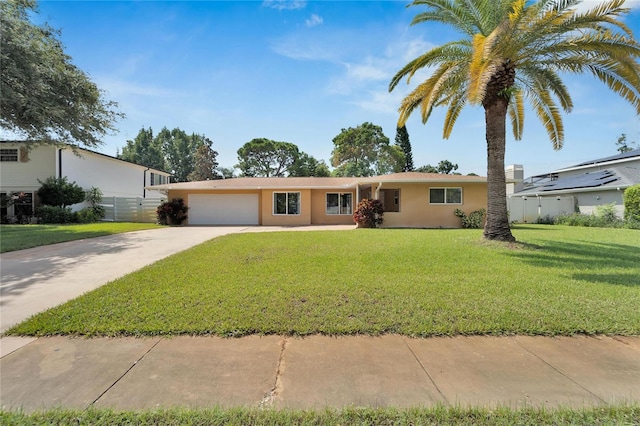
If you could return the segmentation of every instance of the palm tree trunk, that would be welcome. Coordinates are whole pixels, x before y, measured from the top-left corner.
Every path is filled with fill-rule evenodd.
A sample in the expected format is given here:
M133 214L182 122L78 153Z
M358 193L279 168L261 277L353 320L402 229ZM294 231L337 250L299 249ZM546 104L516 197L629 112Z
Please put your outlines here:
M510 230L506 202L506 181L504 160L506 143L506 121L508 98L501 96L494 96L489 103L484 103L485 113L487 150L487 215L483 235L484 239L512 242L516 241Z

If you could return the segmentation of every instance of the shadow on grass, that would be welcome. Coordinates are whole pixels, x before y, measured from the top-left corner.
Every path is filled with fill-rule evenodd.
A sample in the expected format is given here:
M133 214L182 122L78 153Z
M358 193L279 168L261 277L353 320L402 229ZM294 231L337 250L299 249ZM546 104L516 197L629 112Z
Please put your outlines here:
M559 241L547 241L543 247L538 247L534 250L512 251L509 255L523 262L542 268L557 268L559 273L566 273L568 277L578 280L594 283L602 283L615 285L640 286L640 248L636 246L621 244L586 241L573 242ZM620 271L611 273L612 269ZM603 272L604 268L608 272Z

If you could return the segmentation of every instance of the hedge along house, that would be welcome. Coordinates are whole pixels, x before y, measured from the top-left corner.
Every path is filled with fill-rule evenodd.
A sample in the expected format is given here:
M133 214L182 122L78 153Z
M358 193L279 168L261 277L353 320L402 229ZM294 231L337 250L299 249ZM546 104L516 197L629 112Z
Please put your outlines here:
M283 226L353 224L353 213L359 201L365 198L379 199L383 203L385 211L383 227L457 228L461 226L460 219L453 214L457 208L467 213L486 207L487 193L486 177L475 176L443 175L437 174L408 172L364 178L348 177L300 177L242 178L167 184L146 188L164 193L168 199L182 198L189 208L188 225L248 225Z

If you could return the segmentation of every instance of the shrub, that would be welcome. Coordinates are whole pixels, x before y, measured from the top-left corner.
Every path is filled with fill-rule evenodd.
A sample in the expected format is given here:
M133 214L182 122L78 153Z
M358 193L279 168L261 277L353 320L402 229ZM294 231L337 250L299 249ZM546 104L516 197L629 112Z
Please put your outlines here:
M59 178L49 177L43 182L39 180L37 181L42 185L37 191L38 197L43 205L64 207L81 202L85 200L85 193L83 189L74 182L70 183L68 182L66 177Z
M378 200L372 199L363 199L358 205L353 215L354 222L358 224L359 227L374 228L382 224L384 211L382 203Z
M605 226L610 225L614 225L621 220L617 216L614 203L605 205L599 206L596 207L596 211L595 215Z
M460 209L456 209L454 212L454 216L461 218L462 227L468 229L481 229L484 225L484 219L486 211L485 209L480 209L472 212L468 215Z
M159 223L163 225L181 225L188 217L187 215L188 207L184 205L184 200L181 198L174 198L159 205L156 211Z
M92 205L88 208L91 210L91 214L87 213L82 214L88 216L85 218L80 218L80 214L84 209L80 211L78 219L81 223L97 222L105 217L105 208L98 204L102 202L103 197L103 193L98 187L92 187L86 192L86 196L85 200ZM83 219L88 220L85 222L83 222Z
M82 209L76 213L77 222L82 223L92 223L97 222L104 218L104 209L100 206L96 207L87 207Z
M624 220L631 220L640 221L640 184L636 184L626 189L623 194L624 212Z
M578 213L567 214L556 216L554 219L554 224L573 226L595 227L616 228L632 226L634 224L626 224L630 221L625 222L616 216L615 204L608 204L606 205L596 207L594 214L589 215Z
M38 218L40 223L47 224L59 224L72 223L77 221L77 217L75 213L72 212L70 207L53 206L49 205L45 205L36 209L36 215Z

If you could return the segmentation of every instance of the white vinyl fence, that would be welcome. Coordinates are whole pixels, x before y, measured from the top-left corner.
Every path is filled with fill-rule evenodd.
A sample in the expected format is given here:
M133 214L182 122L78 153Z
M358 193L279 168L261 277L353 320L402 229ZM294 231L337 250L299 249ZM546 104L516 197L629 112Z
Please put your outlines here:
M101 204L105 209L105 221L126 222L153 223L157 222L156 208L167 199L147 198L104 197Z
M507 202L510 222L529 223L536 223L541 219L547 217L551 218L563 214L569 214L575 212L575 197L569 196L509 196Z

